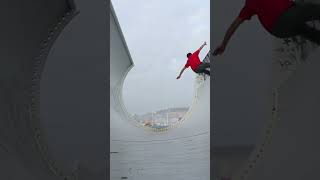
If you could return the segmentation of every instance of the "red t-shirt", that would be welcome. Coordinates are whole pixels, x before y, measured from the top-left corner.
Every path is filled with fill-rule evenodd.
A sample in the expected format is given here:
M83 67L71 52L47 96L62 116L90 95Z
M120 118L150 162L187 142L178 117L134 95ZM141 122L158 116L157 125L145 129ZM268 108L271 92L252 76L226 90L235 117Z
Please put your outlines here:
M246 0L246 3L239 15L239 18L246 20L250 20L253 15L258 15L258 17L262 25L263 25L270 33L272 29L274 24L282 13L292 6L295 3L291 0Z
M188 59L186 65L185 63L185 68L188 68L190 66L193 71L201 64L201 62L199 58L199 56L200 50L198 50L192 54Z

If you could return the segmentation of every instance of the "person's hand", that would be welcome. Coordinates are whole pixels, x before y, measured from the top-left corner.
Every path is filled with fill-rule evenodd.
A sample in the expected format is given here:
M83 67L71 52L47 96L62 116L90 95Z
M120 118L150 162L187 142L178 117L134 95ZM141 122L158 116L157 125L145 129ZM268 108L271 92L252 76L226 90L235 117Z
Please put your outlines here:
M180 79L181 76L179 76L175 79Z
M226 46L223 44L219 46L214 50L213 54L214 56L221 55L224 53Z

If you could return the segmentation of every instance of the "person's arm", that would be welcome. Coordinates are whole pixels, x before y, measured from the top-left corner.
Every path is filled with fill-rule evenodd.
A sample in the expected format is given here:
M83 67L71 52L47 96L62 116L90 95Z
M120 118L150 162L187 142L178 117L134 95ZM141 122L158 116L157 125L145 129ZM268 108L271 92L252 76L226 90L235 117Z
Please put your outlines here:
M251 9L250 3L246 3L245 5L240 12L238 16L229 27L224 37L223 41L220 46L217 47L213 53L214 56L223 54L228 43L231 38L240 25L246 20L250 20L252 16L256 14L256 10L252 8Z
M224 37L223 41L220 46L218 46L215 50L213 54L214 56L218 55L223 54L223 53L231 38L238 28L244 21L244 19L237 17L229 27Z
M203 48L206 44L207 45L205 41L202 46L201 44L201 47L196 51L199 51L200 52Z
M186 68L187 70L187 67L183 67L183 68L180 72L179 77L178 75L177 79L180 79L181 76L185 70Z

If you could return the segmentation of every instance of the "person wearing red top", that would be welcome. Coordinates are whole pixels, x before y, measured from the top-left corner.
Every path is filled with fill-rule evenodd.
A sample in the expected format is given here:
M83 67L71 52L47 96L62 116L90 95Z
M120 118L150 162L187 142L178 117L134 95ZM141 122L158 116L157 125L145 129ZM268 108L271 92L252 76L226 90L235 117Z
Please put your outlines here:
M288 38L293 37L299 35L319 45L320 45L320 30L317 29L308 25L307 21L320 20L320 4L306 3L301 3L295 2L291 0L246 0L245 4L238 16L233 22L228 29L226 33L223 42L215 50L213 54L214 56L223 54L228 43L234 33L242 23L246 20L250 20L252 16L257 15L260 21L263 26L268 32L276 37L281 38Z
M202 62L200 61L199 54L202 49L205 45L207 45L205 41L204 43L198 50L193 53L188 53L187 56L188 59L184 67L183 68L180 72L179 77L178 75L177 79L181 79L180 78L185 69L188 69L186 68L191 67L192 70L197 73L204 73L210 76L210 71L205 69L210 67L210 63Z

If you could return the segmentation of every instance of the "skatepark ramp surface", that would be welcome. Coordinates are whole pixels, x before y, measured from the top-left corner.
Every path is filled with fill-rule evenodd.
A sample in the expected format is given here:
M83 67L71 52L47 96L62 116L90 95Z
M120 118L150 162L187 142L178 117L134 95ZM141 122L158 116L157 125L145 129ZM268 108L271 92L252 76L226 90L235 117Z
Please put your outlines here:
M110 31L111 43L110 55L111 60L110 65L111 76L110 83L110 110L111 120L110 125L111 129L110 136L111 145L110 154L111 166L110 171L112 180L122 179L141 180L161 180L165 179L170 180L206 180L210 179L210 127L210 77L198 76L194 82L196 90L191 108L183 120L174 126L164 130L157 131L152 128L142 127L131 119L123 104L122 95L122 89L124 80L127 74L133 66L133 60L132 60L115 13L112 8L110 19Z
M46 57L52 44L66 24L69 22L76 13L74 5L71 1L60 0L58 1L46 1L40 0L31 2L19 0L20 1L2 1L0 6L2 14L1 19L2 23L1 44L2 49L1 52L1 91L0 140L1 144L0 153L0 178L5 180L14 179L61 179L68 176L65 174L61 174L59 167L56 167L51 156L44 138L39 117L39 100L40 96L39 91L41 73L43 68Z
M320 62L320 52L318 46L300 37L296 37L282 40L278 39L274 39L273 64L272 91L272 99L273 101L271 109L272 117L267 123L263 138L252 153L249 159L245 165L239 172L235 174L233 179L246 180L288 179L292 180L313 179L318 176L318 168L320 144L318 139L319 135L320 102L319 98L320 84L318 83ZM319 21L310 22L315 28L320 29L320 25Z
M320 144L318 139L319 135L319 120L320 116L319 109L320 104L318 96L320 90L320 86L318 82L320 61L320 52L319 49L316 53L312 53L305 63L300 65L297 68L286 81L282 82L280 86L274 90L274 98L273 119L269 122L265 132L265 137L252 154L245 168L233 179L246 179L251 180L259 179L263 180L272 179L287 179L294 180L311 179L318 176L318 168Z
M32 1L18 0L0 2L2 28L0 53L1 57L0 126L0 180L9 180L28 179L33 180L59 180L106 179L106 163L105 154L109 151L105 148L107 140L105 135L108 115L106 98L107 98L105 79L108 56L106 50L108 46L107 36L106 1L68 0L36 0Z
M227 108L222 107L227 99L219 100L216 96L215 107L215 145L225 143L233 144L241 142L241 138L255 147L248 157L242 158L241 164L235 163L228 163L228 158L218 157L226 163L216 164L221 166L216 169L221 170L220 174L233 180L273 180L288 179L292 180L313 179L318 176L319 149L320 145L318 139L319 133L318 129L319 123L319 90L320 86L318 82L320 53L317 46L298 36L293 38L283 39L274 39L264 30L258 20L255 18L240 29L242 35L234 39L227 55L221 58L231 61L227 71L232 77L230 69L235 65L238 69L245 69L247 75L259 77L259 82L251 82L255 86L245 85L249 77L244 78L240 81L245 87L248 92L258 92L257 83L266 93L256 96L252 93L246 102L244 107L248 109L244 111L248 114L256 113L260 116L247 118L252 122L245 122L245 114L227 124L236 136L231 138L223 137L227 133L223 133L221 124L219 120L228 121L227 115L217 117L220 113L216 108L222 112L226 109L235 113L242 107L232 107L230 101ZM215 32L217 37L223 37L228 21L220 17L228 18L237 16L237 11L223 12L226 7L239 9L243 6L244 0L235 2L231 5L226 1L220 0L215 7ZM225 64L220 63L215 76L222 78L223 74ZM249 100L253 96L257 101L260 109L253 107ZM307 23L320 30L319 21L315 21ZM214 86L225 90L227 86L216 81ZM251 129L259 130L247 137L242 136ZM214 95L224 97L224 92L216 90ZM241 131L237 130L237 122L241 122ZM233 104L244 101L237 97ZM246 59L253 61L249 65L245 63ZM251 68L260 70L252 73ZM251 42L243 46L247 39ZM257 38L261 43L257 47ZM252 53L252 49L261 53ZM238 84L233 79L231 84ZM319 0L312 0L318 4ZM267 61L258 61L265 58ZM266 127L260 131L261 126ZM232 57L238 57L234 61ZM237 64L238 59L242 60ZM236 164L237 168L232 167ZM307 0L303 2L312 2Z

